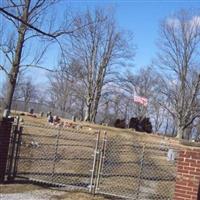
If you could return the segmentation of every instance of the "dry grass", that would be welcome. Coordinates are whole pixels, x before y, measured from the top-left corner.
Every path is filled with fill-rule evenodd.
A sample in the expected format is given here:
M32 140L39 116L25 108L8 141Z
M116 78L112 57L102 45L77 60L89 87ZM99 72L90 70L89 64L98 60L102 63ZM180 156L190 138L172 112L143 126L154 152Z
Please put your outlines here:
M23 193L29 191L40 190L44 188L41 187L36 185L28 184L0 184L0 193L4 193L5 194L10 193L8 194L15 193Z
M112 200L112 197L109 197L97 195L93 196L89 194L78 192L72 192L62 191L56 190L56 194L52 191L55 191L55 189L51 189L35 185L29 184L7 184L1 185L0 183L0 196L2 194L6 196L6 194L15 194L19 193L22 194L20 200L26 200L26 194L27 192L31 192L32 194L32 198L34 198L34 194L37 193L39 193L45 191L52 193L51 197L48 199L53 200ZM37 200L37 197L34 199ZM116 198L114 199L116 200Z
M178 147L177 141L173 139L151 134L141 133L128 129L121 129L82 122L77 122L74 124L80 124L83 128L78 132L73 129L64 129L59 132L59 129L48 125L45 118L39 117L35 118L28 116L23 116L24 124L31 124L35 126L24 126L23 144L21 148L20 157L27 158L18 162L18 174L26 177L70 185L76 185L86 187L89 185L90 179L93 160L92 156L96 140L95 132L99 130L107 132L108 138L107 153L104 168L103 175L101 179L100 191L120 195L135 195L138 189L138 184L142 185L140 192L150 191L145 197L151 199L148 195L152 193L152 199L155 198L153 195L166 194L166 199L172 196L173 190L175 167L173 164L169 164L166 159L166 152L159 150L160 143L164 142L168 145ZM145 143L145 152L144 156L145 160L150 166L144 167L141 182L139 182L141 151ZM86 197L78 197L79 193L73 193L73 198L78 199L89 199L86 194L80 194ZM29 146L32 140L39 143L39 147L35 148ZM59 133L59 140L58 149L56 149L56 139ZM52 177L52 171L55 171ZM72 197L66 197L67 200ZM74 123L69 120L68 122Z
M70 123L72 123L76 125L80 125L82 126L82 130L88 132L93 132L98 130L105 131L107 132L110 137L114 136L119 135L126 139L129 139L134 138L135 140L139 140L150 143L160 143L161 140L164 140L173 145L178 145L178 141L176 139L162 136L160 135L144 133L138 132L131 129L123 129L112 127L89 123L80 121L74 122L71 120L61 119L62 121L66 121ZM48 119L44 117L40 117L38 114L37 118L35 118L28 116L20 116L24 119L25 123L28 123L43 126L48 126L47 120ZM18 114L20 113L15 113L15 115Z

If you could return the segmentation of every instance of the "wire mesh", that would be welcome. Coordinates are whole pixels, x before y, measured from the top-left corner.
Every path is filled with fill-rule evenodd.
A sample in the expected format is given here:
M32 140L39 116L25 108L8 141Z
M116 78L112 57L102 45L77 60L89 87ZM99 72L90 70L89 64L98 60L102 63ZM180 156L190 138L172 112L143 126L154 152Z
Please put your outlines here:
M112 137L107 140L105 156L98 188L97 187L97 192L100 193L108 194L128 199L139 199L143 200L156 199L164 200L173 199L173 195L175 183L176 169L176 161L167 161L167 155L168 151L171 147L168 145L162 145L127 139L120 137Z
M166 142L162 143L155 143L145 142L141 140L119 136L108 136L105 134L89 133L73 129L56 128L51 126L39 126L28 124L23 125L23 133L20 140L20 150L16 157L16 165L15 170L16 178L23 178L40 181L47 183L58 184L75 188L88 189L90 192L106 194L127 199L148 200L152 199L161 200L168 200L173 199L176 173L176 160L171 160L167 159L170 150L178 152L176 148Z
M93 163L93 159L92 155L94 151L94 147L96 142L96 133L88 133L74 130L57 128L27 125L23 125L23 131L21 144L20 151L17 157L17 178L27 178L33 180L38 180L50 183L57 184L68 185L77 187L88 188L90 184L91 172L92 167Z

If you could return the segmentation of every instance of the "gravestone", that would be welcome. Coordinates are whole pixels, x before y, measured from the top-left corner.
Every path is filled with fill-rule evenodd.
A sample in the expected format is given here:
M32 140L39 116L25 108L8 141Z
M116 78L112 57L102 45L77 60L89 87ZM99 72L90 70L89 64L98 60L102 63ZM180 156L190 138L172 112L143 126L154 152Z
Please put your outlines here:
M116 119L115 124L114 122L114 127L119 128L126 128L126 120L124 119L120 120L122 119Z
M130 119L129 124L129 128L132 128L136 130L137 131L143 132L152 133L152 125L150 121L150 118L146 118L146 117L142 119L140 118L142 117L138 118L134 117Z
M76 116L72 116L72 121L75 122L76 122Z
M32 114L34 113L34 109L32 108L30 108L29 113Z

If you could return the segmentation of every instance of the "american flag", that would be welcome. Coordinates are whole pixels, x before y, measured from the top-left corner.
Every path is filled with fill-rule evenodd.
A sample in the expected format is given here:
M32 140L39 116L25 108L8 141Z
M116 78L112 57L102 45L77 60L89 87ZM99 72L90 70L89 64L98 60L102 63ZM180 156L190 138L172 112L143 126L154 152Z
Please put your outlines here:
M141 104L145 106L147 106L147 98L139 96L134 96L134 102Z

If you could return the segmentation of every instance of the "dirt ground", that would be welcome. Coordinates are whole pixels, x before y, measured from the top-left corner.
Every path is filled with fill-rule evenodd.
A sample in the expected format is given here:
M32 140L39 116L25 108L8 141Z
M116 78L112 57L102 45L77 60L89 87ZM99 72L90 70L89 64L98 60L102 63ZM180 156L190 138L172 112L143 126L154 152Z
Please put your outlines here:
M113 198L109 197L99 196L96 195L94 196L90 194L79 192L75 192L63 191L60 189L44 187L39 186L30 184L2 184L4 185L0 185L0 200L113 200L117 198Z

